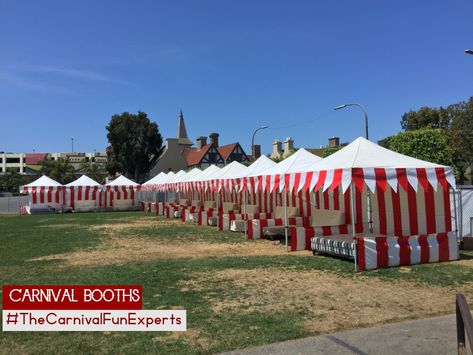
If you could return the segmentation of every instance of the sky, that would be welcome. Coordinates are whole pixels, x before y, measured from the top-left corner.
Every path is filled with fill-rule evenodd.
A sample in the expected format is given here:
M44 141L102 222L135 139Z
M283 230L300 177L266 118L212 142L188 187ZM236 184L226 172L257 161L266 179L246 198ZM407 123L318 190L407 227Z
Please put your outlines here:
M62 152L71 150L71 138L74 138L74 150L84 152L103 151L107 145L105 127L113 114L142 110L157 124L164 139L176 136L179 111L182 107L189 138L193 141L199 136L220 132L220 145L239 141L249 153L253 130L264 124L270 128L258 132L255 139L265 153L270 153L274 139L294 138L296 147L316 148L326 144L329 137L338 135L343 143L364 135L363 113L355 107L334 111L335 106L349 102L361 103L368 111L370 139L376 141L401 131L400 120L404 112L426 106L445 106L473 97L473 55L464 54L464 49L473 48L473 0L433 1L378 1L374 0L306 1L247 0L151 1L48 1L0 0L0 151L17 152Z

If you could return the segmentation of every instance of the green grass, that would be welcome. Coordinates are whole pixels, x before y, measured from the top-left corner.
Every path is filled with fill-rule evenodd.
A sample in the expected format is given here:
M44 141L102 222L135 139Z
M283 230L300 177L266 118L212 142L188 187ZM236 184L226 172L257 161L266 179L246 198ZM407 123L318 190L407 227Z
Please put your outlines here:
M252 256L212 257L143 261L138 260L124 265L114 265L87 267L60 266L61 261L31 261L33 258L88 249L100 244L105 235L89 228L94 225L121 223L136 218L153 219L157 218L140 212L118 212L110 213L0 217L0 281L4 284L142 284L144 289L144 309L179 307L188 310L188 328L196 332L195 338L174 337L167 333L138 332L86 333L2 333L0 340L1 352L52 353L94 353L99 351L109 353L145 353L149 352L189 354L213 353L310 335L302 325L303 315L301 310L265 313L259 312L213 313L208 295L217 294L223 298L241 290L232 288L229 283L209 281L202 290L182 290L182 285L189 281L191 272L215 272L219 270L268 268L281 273L287 270L321 270L346 278L354 278L353 263L329 257L271 256ZM396 268L365 272L364 276L387 282L406 280L421 284L447 287L473 282L473 268L450 263L413 266L408 274ZM146 226L120 231L120 237L125 238L138 235L143 238L157 239L167 243L192 239L210 242L239 243L244 241L240 234L218 232L210 227L202 228L186 224L165 223L157 227ZM205 339L215 340L208 344L204 343ZM251 295L252 290L245 290Z

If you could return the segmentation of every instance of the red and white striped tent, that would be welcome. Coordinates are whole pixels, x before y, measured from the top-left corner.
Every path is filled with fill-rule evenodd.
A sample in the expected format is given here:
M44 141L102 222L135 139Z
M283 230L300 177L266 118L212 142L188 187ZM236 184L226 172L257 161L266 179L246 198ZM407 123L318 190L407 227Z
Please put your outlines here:
M285 176L291 176L306 171L310 171L314 165L323 159L301 148L292 155L274 166L267 169L261 172L256 172L246 176L243 183L248 188L257 191L261 188L264 191L268 191L271 193L277 193L277 188L282 194L282 205L287 209L288 205L300 208L301 215L304 215L304 210L306 215L310 215L310 190L307 197L301 194L297 195L298 190L293 192L293 188L286 188L285 181ZM285 239L287 248L288 242L288 232L286 227ZM285 225L288 226L287 211L285 213Z
M37 210L55 209L57 210L61 208L63 199L62 194L62 185L58 182L44 175L36 180L26 185L19 187L20 193L28 194L30 195L28 206L24 206L25 213L33 213Z
M121 175L114 180L106 184L104 187L103 194L104 192L103 203L104 207L113 209L114 210L130 210L135 209L139 207L138 198L135 198L135 194L140 190L140 185L122 175Z
M66 197L63 204L70 207L75 211L92 211L102 206L102 186L98 183L86 175L83 175L72 182L65 185L64 188Z
M347 146L304 171L294 172L280 176L280 185L295 191L306 190L315 191L320 198L316 207L320 209L331 209L344 211L345 225L327 227L316 231L319 235L327 236L353 234L358 260L358 269L371 268L393 265L397 262L385 260L401 260L399 252L404 248L397 243L398 238L406 247L405 252L412 256L418 251L409 246L411 242L419 244L418 236L437 236L432 238L442 239L442 245L432 242L427 252L432 249L431 255L444 251L453 258L458 257L458 251L454 248L456 237L453 232L450 205L449 187L455 188L455 180L452 168L416 159L391 151L360 137ZM299 249L299 242L306 249L308 241L299 235L291 244L296 243L295 250ZM385 237L397 237L394 248L388 248L389 240ZM272 188L270 181L267 187ZM263 180L267 181L264 175Z

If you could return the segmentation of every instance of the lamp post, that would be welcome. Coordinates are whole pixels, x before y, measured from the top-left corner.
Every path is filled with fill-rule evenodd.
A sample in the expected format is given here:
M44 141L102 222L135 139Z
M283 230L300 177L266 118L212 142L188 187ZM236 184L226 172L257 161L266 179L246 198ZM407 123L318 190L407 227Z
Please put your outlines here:
M340 105L334 108L334 110L338 110L343 109L349 106L356 106L362 110L365 116L365 137L368 141L369 137L368 132L368 116L367 112L361 104L355 103L350 103L346 104Z
M264 129L269 128L269 126L265 125L260 126L262 127L257 128L254 132L252 136L252 141L251 145L252 153L253 158L255 158L254 140L254 139L257 132Z
M465 52L466 54L470 54L473 55L473 49L466 49Z

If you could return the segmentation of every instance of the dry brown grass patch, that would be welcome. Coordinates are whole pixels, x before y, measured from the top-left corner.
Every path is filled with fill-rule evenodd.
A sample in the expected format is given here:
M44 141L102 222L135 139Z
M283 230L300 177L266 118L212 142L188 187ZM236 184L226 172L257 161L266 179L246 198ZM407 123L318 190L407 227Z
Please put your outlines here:
M265 313L298 311L303 313L304 325L312 333L324 333L339 329L353 328L406 319L418 318L446 313L454 311L454 297L456 290L404 281L384 281L377 278L358 275L351 277L340 277L329 272L285 270L254 269L250 270L233 269L193 274L191 280L186 282L186 287L203 292L212 288L211 284L222 284L225 290L224 294L207 292L205 296L210 303L214 313L228 312L241 314L258 312ZM462 292L472 294L473 284L462 285Z

